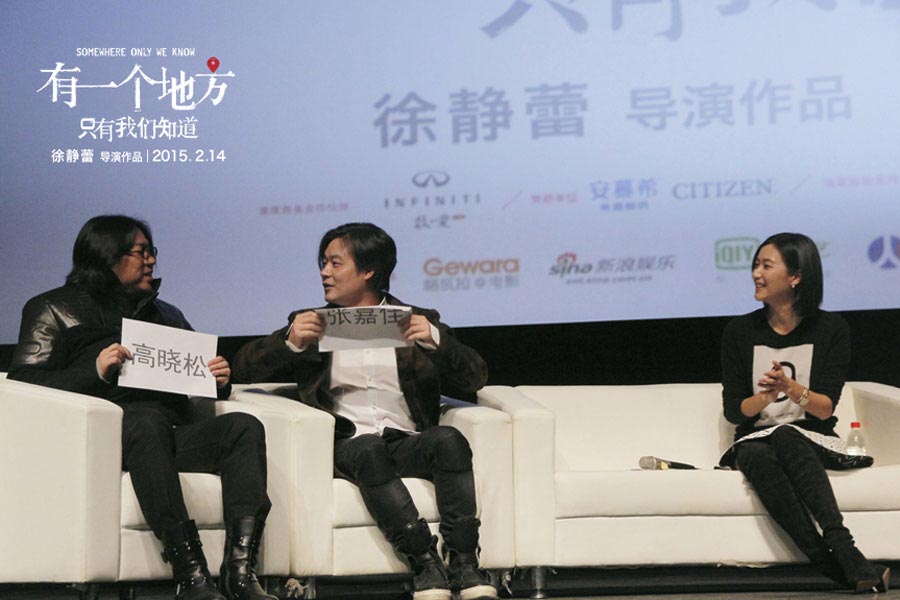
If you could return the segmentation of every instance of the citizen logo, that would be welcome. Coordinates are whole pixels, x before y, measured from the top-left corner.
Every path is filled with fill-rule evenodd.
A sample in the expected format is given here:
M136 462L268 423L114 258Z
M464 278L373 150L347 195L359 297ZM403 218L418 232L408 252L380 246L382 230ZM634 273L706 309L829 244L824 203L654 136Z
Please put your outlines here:
M696 182L686 182L676 183L672 189L673 198L680 199L738 198L745 197L772 196L773 179L764 179L760 180L731 180Z
M426 170L415 174L412 178L412 181L414 185L420 188L434 187L439 188L445 186L450 180L450 175L445 172L433 170Z

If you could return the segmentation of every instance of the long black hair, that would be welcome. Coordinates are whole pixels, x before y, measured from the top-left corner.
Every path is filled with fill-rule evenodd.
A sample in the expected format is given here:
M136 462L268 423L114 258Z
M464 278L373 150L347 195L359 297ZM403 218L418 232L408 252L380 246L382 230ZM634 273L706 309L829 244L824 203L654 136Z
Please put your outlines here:
M756 264L757 257L762 247L771 244L775 246L779 252L790 275L800 275L800 282L793 289L793 308L795 313L802 317L810 315L820 306L823 298L823 273L820 255L815 242L805 235L798 233L780 233L771 236L762 242L754 255L752 264Z
M73 249L72 260L73 266L66 279L66 284L85 288L93 297L102 297L122 284L112 269L119 259L130 251L133 245L138 231L142 232L147 239L149 245L153 247L152 234L149 226L146 222L124 215L102 215L91 218L83 225L77 236Z

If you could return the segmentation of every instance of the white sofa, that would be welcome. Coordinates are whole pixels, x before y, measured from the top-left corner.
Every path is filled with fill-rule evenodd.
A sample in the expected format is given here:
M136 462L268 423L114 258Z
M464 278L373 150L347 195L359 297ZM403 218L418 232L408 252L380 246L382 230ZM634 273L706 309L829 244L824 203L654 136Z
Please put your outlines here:
M99 583L170 579L171 569L160 559L161 546L146 526L127 473L121 471L121 408L98 398L10 380L0 373L0 530L16 543L0 546L0 583L60 582L81 584L82 597L95 598ZM236 386L230 400L211 403L216 414L239 410L259 417L267 431L268 492L273 503L260 552L260 575L291 575L306 579L305 597L315 597L315 577L399 573L409 570L381 535L364 506L357 486L333 478L333 417L277 394L292 392L293 386L263 384L255 386ZM445 411L440 423L460 428L472 446L481 531L482 565L487 568L507 571L515 566L512 478L512 431L508 415L489 408L468 406ZM188 511L198 524L211 572L216 575L222 556L224 529L219 476L186 472L181 479ZM425 480L405 479L416 504L435 532L439 522L433 485Z
M121 470L121 409L112 403L93 397L5 379L0 373L0 527L9 542L0 546L0 583L59 582L82 584L83 596L95 596L98 582L135 581L171 578L171 568L160 559L161 546L147 526L137 502L129 475ZM255 415L265 425L268 451L268 491L273 504L261 545L259 571L261 575L288 575L290 558L289 489L286 473L294 459L290 454L289 415L260 406L220 400L207 407L219 414L237 410ZM184 473L181 481L189 514L196 520L211 571L216 575L223 555L224 535L220 477L210 474Z
M333 478L333 416L288 398L295 393L295 386L282 384L245 385L234 395L240 404L281 411L291 417L290 438L292 462L287 477L290 489L288 510L291 518L291 574L302 578L309 584L306 593L312 598L315 594L315 577L323 576L370 575L408 572L408 566L396 554L380 532L365 507L359 489L348 481ZM515 566L512 466L512 430L509 416L500 411L473 405L451 408L442 415L441 424L454 426L464 434L472 447L478 515L482 522L480 533L481 565L487 569L508 570ZM426 480L408 478L404 480L422 516L436 533L439 520L433 484Z
M803 561L804 557L769 517L740 471L712 470L733 439L733 427L723 419L720 384L673 384L638 386L556 386L486 387L479 395L479 403L504 411L512 418L516 531L516 566L536 567L535 588L541 588L542 567L675 565L762 565ZM900 389L874 383L855 383L846 385L838 408L839 432L844 436L852 419L861 421L875 467L851 472L828 472L843 513L863 552L872 559L900 560ZM637 461L646 454L696 465L698 470L640 471Z

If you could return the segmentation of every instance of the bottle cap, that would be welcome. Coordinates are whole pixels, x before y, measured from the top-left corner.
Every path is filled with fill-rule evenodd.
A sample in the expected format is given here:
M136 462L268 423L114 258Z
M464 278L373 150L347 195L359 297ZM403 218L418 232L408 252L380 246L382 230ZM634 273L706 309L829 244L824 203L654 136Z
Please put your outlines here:
M859 428L861 427L860 422L853 421L855 422L851 422L851 428Z

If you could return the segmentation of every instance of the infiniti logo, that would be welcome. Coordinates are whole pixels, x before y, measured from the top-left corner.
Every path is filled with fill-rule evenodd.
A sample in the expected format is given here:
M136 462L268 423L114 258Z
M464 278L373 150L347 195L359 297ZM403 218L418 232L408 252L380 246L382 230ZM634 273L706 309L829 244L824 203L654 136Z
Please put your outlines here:
M424 188L431 186L434 187L442 187L450 181L450 175L442 171L430 170L418 172L412 177L412 181L417 187Z

